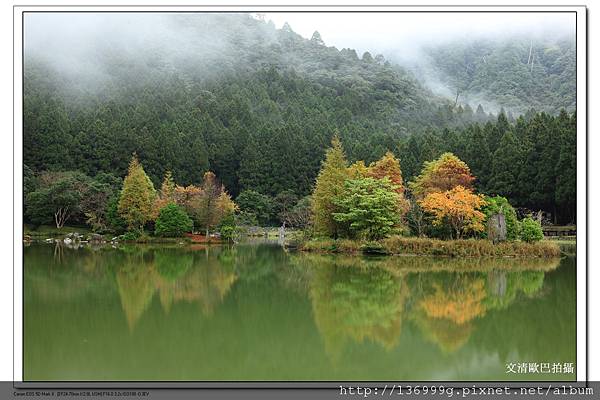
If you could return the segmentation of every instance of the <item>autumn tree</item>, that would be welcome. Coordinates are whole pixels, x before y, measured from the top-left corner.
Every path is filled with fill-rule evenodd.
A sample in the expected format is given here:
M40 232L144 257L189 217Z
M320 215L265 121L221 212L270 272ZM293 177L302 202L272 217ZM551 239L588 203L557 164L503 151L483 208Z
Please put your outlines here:
M193 216L197 225L204 228L207 238L210 230L216 227L224 216L235 211L236 206L229 195L225 190L223 185L218 182L214 173L208 170L204 175L200 192L196 199L192 202Z
M391 183L391 184L395 186L394 192L398 193L398 209L403 217L409 209L410 205L404 195L405 190L399 161L392 152L388 151L383 157L369 166L367 171L367 175L376 179L382 179L387 177Z
M353 163L353 164L348 167L348 175L350 179L359 179L364 178L368 176L369 168L365 164L363 160L360 160Z
M434 226L439 226L445 223L450 225L455 235L455 238L460 239L462 235L471 232L482 232L484 228L483 222L485 218L485 214L479 210L485 205L485 201L481 195L475 195L472 190L459 185L451 189L443 192L434 192L427 195L424 199L418 202L425 212L433 215L433 222Z
M123 186L118 206L119 213L126 222L129 230L138 229L143 230L144 224L153 218L156 193L152 182L145 172L135 153L134 154L129 164L128 173L123 182Z
M423 199L429 194L437 192L444 192L449 191L457 186L461 186L466 189L472 189L475 178L471 173L467 164L462 161L452 153L444 153L436 160L424 163L424 167L420 175L409 185L415 197L419 199Z
M326 152L326 156L316 180L315 188L312 197L312 203L313 221L315 232L319 234L334 237L339 236L339 223L334 219L333 214L339 211L339 206L333 201L344 192L344 183L348 176L347 162L341 142L337 134L332 139L331 146Z
M164 176L161 188L157 195L154 208L155 216L158 216L160 210L166 206L171 203L175 203L175 190L176 186L174 181L172 175L171 171L167 171Z
M196 210L195 208L198 203L199 205L199 198L202 192L201 188L197 186L193 185L189 185L185 187L178 185L175 186L173 194L174 202L178 205L182 206L186 211L191 216L195 215Z

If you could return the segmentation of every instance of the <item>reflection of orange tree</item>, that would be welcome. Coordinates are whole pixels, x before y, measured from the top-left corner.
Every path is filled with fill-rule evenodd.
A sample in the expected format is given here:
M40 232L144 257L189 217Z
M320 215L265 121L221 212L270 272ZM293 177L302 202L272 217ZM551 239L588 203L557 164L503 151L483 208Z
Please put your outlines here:
M465 344L473 330L472 321L479 317L483 317L489 310L506 308L515 301L519 292L527 296L532 296L539 292L543 286L545 272L541 271L519 271L509 272L501 270L492 270L485 274L479 273L422 273L417 276L418 287L422 288L417 302L418 306L413 312L412 317L428 339L438 344L443 351L450 352L455 351Z
M485 307L482 302L485 298L486 294L485 289L485 282L481 277L475 278L465 275L460 275L450 287L443 287L441 283L437 282L433 284L434 293L426 296L420 301L420 305L423 309L428 317L435 318L442 318L450 320L458 324L462 324L485 314Z
M471 324L472 320L485 314L486 310L484 301L486 297L486 288L485 281L480 274L443 274L423 274L421 282L425 286L422 298L417 302L418 306L414 311L413 318L428 339L438 344L443 351L450 352L455 351L464 345L468 340L473 329Z
M326 352L334 359L338 359L349 339L359 343L367 339L380 343L387 349L393 348L398 342L400 334L405 301L407 297L407 288L403 280L382 269L372 268L358 268L338 267L333 263L315 268L310 285L310 294L316 324L324 340Z
M416 323L424 334L427 339L436 344L445 352L450 353L455 351L462 347L468 340L472 332L473 327L471 322L460 324L448 319L443 319L429 318L423 313L417 313L414 318Z

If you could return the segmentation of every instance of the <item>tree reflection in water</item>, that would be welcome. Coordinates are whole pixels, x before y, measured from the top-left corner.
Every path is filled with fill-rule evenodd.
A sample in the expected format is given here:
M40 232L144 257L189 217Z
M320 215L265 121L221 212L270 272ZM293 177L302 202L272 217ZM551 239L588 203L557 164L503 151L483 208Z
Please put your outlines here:
M129 253L122 267L117 270L116 279L122 306L130 329L132 329L148 307L155 293L158 292L160 302L165 312L169 312L173 304L179 302L198 303L205 317L212 315L216 306L221 303L237 278L233 268L219 256L224 250L217 248L210 250L206 248L201 251L183 251L179 248L167 249L150 250L136 249Z
M404 319L411 320L422 332L425 338L438 345L441 350L447 353L460 349L467 342L474 329L472 322L494 309L507 308L521 293L526 296L534 296L542 289L545 271L554 270L561 260L533 259L529 260L503 259L434 259L426 257L397 257L369 258L323 255L303 255L292 257L292 263L298 268L310 271L310 295L316 324L322 336L326 351L333 360L337 360L351 341L358 343L368 340L379 344L389 351L398 346Z

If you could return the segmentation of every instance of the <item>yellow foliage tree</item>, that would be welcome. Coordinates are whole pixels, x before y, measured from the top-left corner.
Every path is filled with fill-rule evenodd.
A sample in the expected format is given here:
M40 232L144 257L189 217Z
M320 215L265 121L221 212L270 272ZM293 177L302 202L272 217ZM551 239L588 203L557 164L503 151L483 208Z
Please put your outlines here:
M471 189L475 178L471 173L467 164L462 161L452 153L444 153L436 160L424 163L424 167L420 175L416 177L414 181L409 184L413 194L416 198L421 199L431 193L448 191L457 186L461 186L465 188Z
M175 190L176 186L174 181L172 175L171 171L166 171L161 187L156 199L154 209L154 219L158 216L161 209L166 206L170 203L175 203Z
M359 179L367 177L369 169L362 160L359 160L354 163L348 167L348 171L349 179Z
M419 203L423 210L433 216L433 224L439 226L446 222L451 226L455 235L455 238L460 239L462 235L471 232L480 232L484 230L483 222L486 215L479 210L485 203L483 196L474 194L473 191L462 186L457 186L444 192L434 192L427 195L424 199L419 201Z
M333 219L333 214L339 211L339 207L333 201L344 191L344 182L349 176L346 158L340 140L336 133L332 140L332 146L327 150L325 159L319 172L312 197L312 207L313 221L315 232L322 235L334 237L338 236L339 224Z

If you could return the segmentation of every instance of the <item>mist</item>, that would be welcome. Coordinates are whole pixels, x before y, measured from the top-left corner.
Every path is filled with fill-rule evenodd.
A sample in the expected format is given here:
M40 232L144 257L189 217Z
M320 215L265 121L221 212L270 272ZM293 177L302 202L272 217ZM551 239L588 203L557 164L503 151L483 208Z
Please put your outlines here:
M309 39L314 31L319 32L326 45L342 48L353 48L360 54L367 51L374 55L381 54L387 59L406 68L413 73L416 78L436 95L452 99L456 96L456 90L443 82L445 77L434 71L430 54L445 45L459 43L466 44L477 42L513 43L519 40L534 43L539 40L548 43L563 41L575 42L576 14L572 12L559 13L541 12L510 12L502 13L466 12L448 13L437 12L393 13L374 13L287 13L265 14L265 18L272 20L279 29L286 21L294 31ZM487 112L497 113L503 106L487 99L485 95L478 93L472 93L461 98L461 102L473 106L481 104ZM512 110L518 112L523 110Z
M382 54L386 59L407 69L435 94L448 98L455 96L455 89L444 83L446 79L433 71L429 55L436 47L458 42L467 43L477 40L497 41L526 40L575 40L575 13L337 13L283 13L251 14L111 13L26 13L24 21L24 48L26 65L31 60L42 61L89 92L103 88L116 74L134 79L140 76L163 73L175 70L208 80L221 76L228 70L243 68L250 58L260 57L260 50L257 55L240 54L235 47L250 39L248 35L260 35L261 47L266 49L280 40L274 28L281 29L286 21L296 33L307 39L317 30L328 47L355 49L359 55L368 51L373 55ZM476 94L462 100L484 105L486 111L496 111L501 107ZM294 60L281 59L276 61L294 66ZM264 22L256 25L256 18Z

